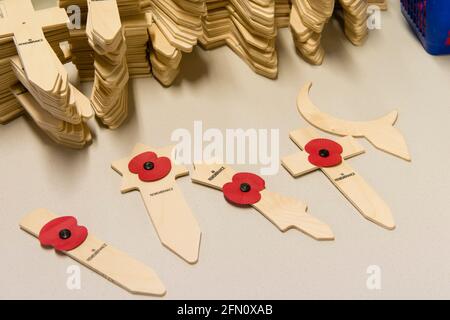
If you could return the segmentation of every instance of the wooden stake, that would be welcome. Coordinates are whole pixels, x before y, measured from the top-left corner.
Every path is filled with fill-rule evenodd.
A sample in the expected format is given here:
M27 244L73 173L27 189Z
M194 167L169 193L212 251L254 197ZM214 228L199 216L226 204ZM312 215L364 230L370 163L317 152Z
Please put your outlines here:
M261 193L261 200L252 206L276 226L283 232L292 229L297 229L317 240L334 240L334 235L329 226L307 213L307 205L300 201L264 189ZM217 164L196 164L194 172L192 176L192 181L218 190L222 190L223 185L231 181L235 172L229 167L225 165L216 163Z
M389 208L380 197L345 160L358 155L364 153L364 149L352 137L348 136L337 140L344 150L342 156L343 160L341 164L333 167L324 167L320 168L312 164L308 160L308 153L304 151L282 158L282 164L289 172L293 177L298 177L314 171L320 169L365 218L387 229L391 230L395 228L395 223ZM306 144L310 141L314 139L320 138L319 133L312 128L304 128L290 132L290 137L297 146L303 150Z
M140 262L130 257L124 253L107 244L90 233L85 241L79 246L73 250L61 252L101 275L115 284L134 294L153 295L162 296L166 293L166 289L154 271ZM58 217L45 209L39 209L25 216L20 222L20 228L38 238L40 231L45 224Z
M131 156L114 162L111 167L123 177L121 189L122 193L139 190L148 212L162 244L189 263L193 264L198 261L201 233L200 228L195 218L187 204L181 191L176 183L177 178L190 174L186 167L174 164L175 160L171 157L174 146L170 146L158 149L151 148L142 144L137 144L134 148ZM161 180L153 182L144 182L139 179L138 175L131 173L128 168L129 163L131 159L140 154L149 151L155 152L160 157L168 157L172 162L172 168L169 174Z

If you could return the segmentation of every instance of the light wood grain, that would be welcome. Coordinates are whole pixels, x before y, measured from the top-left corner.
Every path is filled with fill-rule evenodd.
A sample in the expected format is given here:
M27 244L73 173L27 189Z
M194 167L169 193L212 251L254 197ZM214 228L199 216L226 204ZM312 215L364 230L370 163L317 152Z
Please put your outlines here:
M387 229L391 230L395 228L395 223L391 212L388 206L382 199L345 160L360 154L364 153L364 149L350 136L338 139L337 141L343 148L343 159L342 163L334 167L326 168L320 168L329 179L365 218ZM302 150L301 152L282 158L282 164L292 176L298 177L319 169L319 168L311 164L308 159L309 154ZM314 139L320 138L320 134L314 129L309 127L296 130L290 133L290 137L299 148L303 150L306 144L310 141Z
M99 239L90 232L85 241L78 247L72 250L63 252L63 253L104 277L110 281L132 293L138 294L163 296L166 292L166 289L154 271L140 262L128 256L128 255ZM46 223L58 217L45 209L39 209L24 217L20 222L20 228L34 236L38 237L40 231Z
M313 83L309 82L301 90L298 97L297 102L298 109L301 115L312 125L324 131L334 134L344 136L364 137L378 149L408 161L412 160L405 140L401 133L394 125L398 117L398 111L393 111L380 119L363 122L347 121L333 117L319 110L310 99L309 92Z
M307 213L307 205L301 201L272 192L265 189L261 193L261 200L252 206L284 233L291 229L296 229L317 240L334 240L334 235L330 227L316 218ZM195 169L192 175L192 181L199 184L213 188L218 190L222 190L223 185L232 181L232 178L236 172L229 166L217 163L212 164L195 164Z
M176 165L175 161L172 157L174 147L172 146L157 149L146 146L142 144L137 144L134 149L131 156L114 162L111 167L122 176L122 184L121 189L122 193L138 190L140 192L148 212L162 244L189 263L193 264L198 262L201 234L200 228L193 214L176 182L176 178L190 174L186 167L180 165ZM128 168L129 161L135 156L146 151L153 151L160 157L164 156L172 159L172 171L164 178L155 182L144 182L139 179L138 175L131 173Z

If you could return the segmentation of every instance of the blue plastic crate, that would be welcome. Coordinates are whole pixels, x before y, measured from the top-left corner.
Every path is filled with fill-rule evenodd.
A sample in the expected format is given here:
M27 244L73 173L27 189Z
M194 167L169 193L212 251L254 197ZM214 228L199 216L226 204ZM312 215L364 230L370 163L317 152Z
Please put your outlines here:
M411 25L420 39L427 52L434 55L450 54L450 0L401 0L401 8L404 15Z

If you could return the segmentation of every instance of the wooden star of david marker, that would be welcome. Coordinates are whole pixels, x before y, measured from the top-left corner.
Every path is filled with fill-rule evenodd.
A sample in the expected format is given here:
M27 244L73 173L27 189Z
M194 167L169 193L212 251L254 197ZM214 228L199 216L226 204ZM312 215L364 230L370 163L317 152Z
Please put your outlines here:
M188 175L190 171L185 167L174 163L175 159L171 159L174 146L170 146L157 149L146 146L142 144L137 144L134 148L131 156L114 162L111 167L123 177L121 189L122 193L139 190L145 205L162 244L189 263L193 264L198 261L201 233L200 228L193 214L176 182L177 178ZM137 156L147 152L153 152L159 157L168 157L171 161L171 169L169 173L161 179L156 181L146 182L141 180L138 174L132 173L129 168L130 161Z
M380 197L364 180L345 160L361 154L365 152L363 148L358 144L354 138L349 136L335 140L343 147L342 162L336 166L319 168L308 160L309 154L305 151L282 158L282 164L289 172L293 177L298 177L314 171L320 169L365 218L387 229L391 230L395 228L395 223L390 209L387 205ZM314 128L304 128L290 132L290 137L293 141L300 149L304 150L306 144L314 139L320 138L320 134Z
M65 10L57 7L43 10L35 11L30 0L3 0L1 8L3 17L0 21L0 38L4 37L13 36L18 54L27 77L32 83L39 87L44 91L48 93L59 90L61 86L67 85L67 74L58 67L56 55L47 41L44 36L43 29L58 25L67 24L69 21ZM64 73L61 80L61 72Z
M317 240L334 240L334 234L329 226L311 215L307 213L307 205L299 200L287 197L265 189L260 192L261 198L258 202L251 205L254 208L275 225L280 231L285 232L291 229L296 229L308 235ZM195 170L192 176L192 181L196 183L210 187L219 190L227 183L231 182L236 172L225 164L195 164Z
M138 294L162 296L166 293L166 289L154 271L150 268L138 261L130 257L125 253L113 247L90 233L84 241L77 247L73 249L61 252L85 266L103 276L110 281L132 293ZM38 209L24 217L19 223L20 228L38 238L42 229L48 223L58 217L54 214L45 209ZM68 237L71 235L69 230ZM61 231L67 231L67 229Z

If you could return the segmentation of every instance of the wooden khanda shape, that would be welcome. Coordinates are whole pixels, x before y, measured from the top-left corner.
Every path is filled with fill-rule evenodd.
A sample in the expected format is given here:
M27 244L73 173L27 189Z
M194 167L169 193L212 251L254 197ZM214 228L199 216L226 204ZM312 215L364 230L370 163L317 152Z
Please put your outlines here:
M130 257L125 253L120 251L89 233L85 227L77 225L77 220L73 217L59 217L45 209L39 209L24 217L20 222L20 228L38 238L43 246L52 247L75 260L119 286L134 294L153 295L162 296L166 293L166 289L154 271L140 262Z
M137 144L134 148L131 156L114 162L111 167L118 173L123 176L121 189L122 193L139 190L148 212L162 244L189 263L193 264L198 261L201 233L200 228L180 189L176 183L176 179L189 174L188 168L180 165L176 165L171 157L174 146L170 146L158 149L148 147L142 144Z
M309 92L313 83L309 82L300 91L297 101L298 110L303 117L312 125L322 130L332 134L343 136L364 137L374 146L380 150L398 157L407 161L411 161L411 157L405 140L401 132L393 125L397 122L398 115L398 111L393 111L383 117L375 120L362 122L342 120L331 116L319 110L309 98Z
M292 229L296 229L308 235L317 240L334 240L334 234L329 226L311 215L307 213L307 205L301 201L278 194L265 189L264 180L255 175L247 173L237 173L232 169L226 165L215 163L217 164L195 164L195 170L192 176L192 181L199 184L223 191L226 199L233 203L240 205L250 205L258 211L276 226L283 232ZM244 194L253 191L252 188L257 188L254 194L249 197Z
M363 148L357 143L355 139L349 136L338 139L337 143L327 139L320 139L319 133L314 129L310 127L292 131L289 136L295 144L304 151L282 158L282 164L289 172L295 178L320 169L365 218L387 229L391 230L395 228L395 223L389 207L385 203L381 198L364 180L345 160L361 154L365 152ZM322 140L339 146L341 152L338 157L336 152L322 148L310 148L315 150L307 152L309 143L317 141L316 139ZM328 165L328 164L317 166L314 162L321 163L332 156L340 160Z

